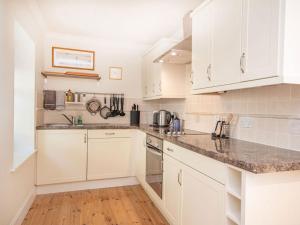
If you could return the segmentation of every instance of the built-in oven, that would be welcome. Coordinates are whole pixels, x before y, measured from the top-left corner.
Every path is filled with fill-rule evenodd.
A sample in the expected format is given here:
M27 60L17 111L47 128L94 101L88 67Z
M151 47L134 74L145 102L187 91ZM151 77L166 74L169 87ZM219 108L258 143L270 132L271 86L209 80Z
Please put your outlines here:
M157 194L161 199L162 197L163 174L163 140L153 136L149 135L147 135L147 139L146 164L146 181L150 186Z

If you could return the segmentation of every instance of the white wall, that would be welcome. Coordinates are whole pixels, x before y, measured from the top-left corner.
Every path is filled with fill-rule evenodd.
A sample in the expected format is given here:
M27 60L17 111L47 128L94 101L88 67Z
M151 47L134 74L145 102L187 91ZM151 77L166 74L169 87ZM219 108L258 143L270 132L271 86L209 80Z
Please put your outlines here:
M72 36L54 33L48 33L46 37L44 48L45 48L44 56L45 64L45 70L59 70L56 68L52 68L52 46L81 49L88 50L92 50L96 52L95 67L95 72L100 74L102 78L97 86L97 82L92 80L55 78L49 78L46 87L47 89L64 90L72 89L74 91L108 92L125 93L128 98L141 98L141 57L143 53L148 47L143 45L135 45L131 43L121 42L113 42L100 39L77 36ZM123 79L119 81L113 80L109 80L109 66L122 67L123 69ZM63 69L63 71L70 71L70 69ZM92 71L84 71L88 73Z
M110 118L106 121L99 116L92 116L86 111L84 106L80 107L73 107L67 106L64 111L44 111L44 123L48 123L67 122L60 114L64 113L75 116L82 115L85 123L121 123L125 124L129 123L129 112L132 104L139 104L140 108L143 112L142 118L142 122L148 122L148 116L144 112L152 112L156 107L151 103L146 103L142 102L141 64L142 55L151 46L135 44L126 42L119 42L79 36L71 36L63 34L52 33L48 33L45 40L44 46L45 50L44 55L45 65L44 70L65 71L70 71L70 69L64 69L52 68L52 46L81 49L88 50L92 50L96 52L95 71L100 74L102 79L97 85L97 81L80 79L54 78L48 78L44 88L50 90L66 90L89 92L120 93L125 93L125 110L126 116L122 117ZM109 80L109 66L123 67L123 80ZM100 95L99 99L103 104L103 97ZM87 73L92 71L83 71Z
M37 31L36 20L32 16L29 9L30 5L27 0L20 0L16 1L8 0L2 0L0 3L0 28L1 32L0 39L0 87L1 105L0 116L1 120L0 127L0 197L1 201L0 206L0 225L10 225L15 218L27 198L34 192L35 188L34 184L35 180L35 163L34 156L30 158L20 167L16 171L12 172L11 171L13 163L13 112L14 99L13 95L14 91L13 78L14 73L13 38L14 31L13 28L13 17L15 17L31 36L37 46L40 46L40 35ZM37 58L41 59L40 54L41 49L39 47ZM37 60L37 67L41 67L41 61Z

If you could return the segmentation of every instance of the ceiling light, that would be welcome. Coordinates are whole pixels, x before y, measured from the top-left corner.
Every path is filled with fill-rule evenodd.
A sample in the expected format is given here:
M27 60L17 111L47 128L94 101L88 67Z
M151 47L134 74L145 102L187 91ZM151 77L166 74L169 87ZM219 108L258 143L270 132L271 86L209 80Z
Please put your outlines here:
M161 59L160 58L159 63L164 63L164 61L165 60Z
M172 56L177 56L177 52L174 51L172 52L171 53Z

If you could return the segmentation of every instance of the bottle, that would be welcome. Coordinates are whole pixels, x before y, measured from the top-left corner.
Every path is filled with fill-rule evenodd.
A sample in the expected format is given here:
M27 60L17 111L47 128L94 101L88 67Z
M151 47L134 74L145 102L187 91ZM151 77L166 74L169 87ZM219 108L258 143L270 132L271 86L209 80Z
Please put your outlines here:
M83 125L83 120L81 115L79 115L77 121L78 126L79 125Z
M174 130L174 115L171 115L171 120L169 126L169 132L168 132L171 136L173 134Z
M174 131L177 133L181 132L180 131L180 121L178 117L175 117L174 122Z
M69 91L66 93L67 102L74 102L74 94L71 90L67 90Z

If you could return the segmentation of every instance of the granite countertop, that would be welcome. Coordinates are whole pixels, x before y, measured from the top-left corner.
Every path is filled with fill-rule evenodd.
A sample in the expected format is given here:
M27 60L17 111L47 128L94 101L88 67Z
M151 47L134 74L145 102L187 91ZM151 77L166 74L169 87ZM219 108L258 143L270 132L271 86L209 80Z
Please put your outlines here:
M300 170L300 152L265 145L243 141L235 139L213 139L210 134L198 132L187 132L187 135L183 135L178 137L169 136L158 133L156 129L147 125L142 125L138 127L134 126L118 124L91 124L83 126L53 127L48 125L36 127L38 130L61 129L139 129L151 135L161 138L174 144L196 153L201 154L219 161L245 170L256 174L286 171Z

